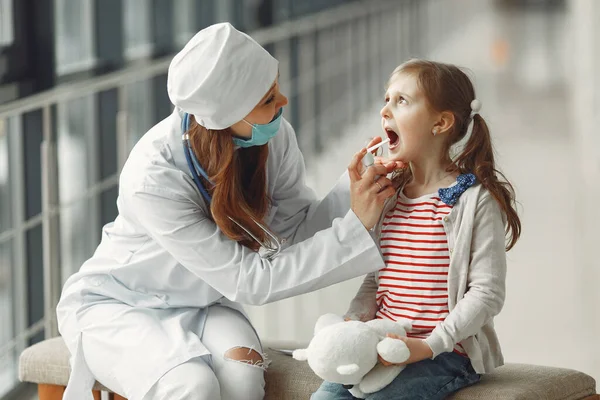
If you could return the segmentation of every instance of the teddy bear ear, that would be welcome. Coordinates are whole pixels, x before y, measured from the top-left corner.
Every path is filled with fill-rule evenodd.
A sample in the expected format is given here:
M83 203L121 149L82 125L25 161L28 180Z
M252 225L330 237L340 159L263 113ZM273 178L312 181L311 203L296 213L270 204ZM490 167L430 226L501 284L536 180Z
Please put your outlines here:
M308 358L308 354L307 349L298 349L293 351L292 356L295 359L301 361L306 361Z
M344 375L350 375L355 373L359 371L359 366L356 364L345 364L347 365L342 365L337 367L336 369L339 374Z
M316 335L319 331L328 326L341 322L345 321L344 320L341 316L332 313L328 313L323 315L319 317L315 325L314 331L314 335Z

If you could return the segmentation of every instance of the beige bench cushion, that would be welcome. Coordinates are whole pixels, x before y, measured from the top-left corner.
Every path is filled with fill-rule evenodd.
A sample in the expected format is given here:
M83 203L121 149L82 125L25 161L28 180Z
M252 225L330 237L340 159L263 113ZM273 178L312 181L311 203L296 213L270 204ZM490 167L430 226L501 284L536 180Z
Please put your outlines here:
M583 373L568 369L520 364L508 364L485 376L480 383L465 389L450 398L454 400L578 400L596 393L594 379ZM282 355L267 348L266 353L272 362L267 373L267 400L305 400L320 386L321 380L312 373L306 362L299 362L286 355ZM25 350L20 357L19 374L20 381L50 384L65 386L69 377L68 351L61 338L54 338L39 343ZM97 389L104 389L98 385Z
M69 359L69 352L62 338L58 337L40 342L24 350L20 356L19 365L19 379L24 382L30 382L38 384L42 383L62 386L66 386L68 381L70 372ZM108 390L96 382L95 389Z
M478 399L495 400L503 400L507 399L514 400L579 400L596 393L596 384L593 378L581 372L569 369L523 364L506 364L493 372L483 376L480 383L464 389L449 398L453 400L474 400Z

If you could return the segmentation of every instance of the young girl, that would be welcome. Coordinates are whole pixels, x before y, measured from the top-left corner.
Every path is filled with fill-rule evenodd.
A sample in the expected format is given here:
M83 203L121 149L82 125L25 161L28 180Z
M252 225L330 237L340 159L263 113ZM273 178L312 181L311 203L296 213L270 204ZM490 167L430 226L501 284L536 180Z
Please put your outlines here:
M502 308L505 295L506 250L512 248L520 237L521 225L516 211L513 188L496 169L488 126L479 114L481 104L475 97L474 88L468 77L456 66L421 60L411 60L399 66L390 77L381 114L383 128L390 140L390 159L407 163L410 167L394 174L392 179L398 190L397 195L389 200L376 229L386 268L367 275L345 318L365 321L376 318L385 318L408 324L407 337L395 337L406 343L411 353L405 369L392 383L380 391L369 395L366 399L441 399L458 390L479 381L479 377L504 363L492 320ZM354 399L350 392L338 384L324 382L311 399Z

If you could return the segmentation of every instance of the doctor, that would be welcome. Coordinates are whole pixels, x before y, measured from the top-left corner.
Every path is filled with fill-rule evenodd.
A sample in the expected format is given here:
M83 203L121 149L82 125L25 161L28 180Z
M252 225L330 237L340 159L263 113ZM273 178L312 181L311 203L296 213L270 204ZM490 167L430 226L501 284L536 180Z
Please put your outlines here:
M117 219L103 228L101 243L92 257L66 282L57 309L59 329L71 353L72 372L64 400L92 399L91 390L95 379L130 400L151 399L187 400L216 399L263 399L266 363L258 336L243 311L241 304L263 304L312 291L383 268L384 263L369 231L379 219L385 200L395 192L386 176L395 167L376 164L361 175L360 162L367 150L355 154L345 175L321 202L304 183L305 169L292 126L281 116L288 99L279 91L278 62L255 41L225 22L201 30L173 59L168 72L168 93L176 111L147 132L133 149L120 176Z

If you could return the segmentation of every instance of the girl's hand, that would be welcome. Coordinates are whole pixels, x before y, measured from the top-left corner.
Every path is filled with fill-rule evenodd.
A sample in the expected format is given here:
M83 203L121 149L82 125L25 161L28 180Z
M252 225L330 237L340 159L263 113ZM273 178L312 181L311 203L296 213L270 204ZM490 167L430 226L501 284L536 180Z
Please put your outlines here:
M397 364L393 364L388 362L379 356L378 355L379 360L384 366L397 365L405 365L417 362L426 359L433 357L433 352L427 343L422 339L411 338L399 336L394 334L389 334L386 336L395 339L402 340L406 344L410 352L410 356L409 359L402 363Z
M394 195L395 191L390 180L385 176L394 170L395 164L391 163L387 165L375 164L370 167L361 175L362 169L362 159L366 153L365 147L361 151L355 154L348 168L349 175L351 183L350 186L351 208L356 215L367 230L372 229L378 221L384 206L385 200Z

